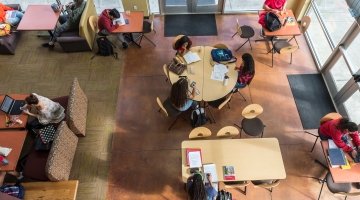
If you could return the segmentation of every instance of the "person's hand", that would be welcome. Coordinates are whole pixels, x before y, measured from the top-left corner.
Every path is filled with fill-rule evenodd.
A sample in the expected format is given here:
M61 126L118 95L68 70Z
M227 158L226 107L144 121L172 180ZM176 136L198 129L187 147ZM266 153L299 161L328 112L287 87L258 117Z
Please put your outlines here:
M28 114L30 114L29 110L27 108L23 110L23 113Z
M356 158L357 152L358 151L352 150L351 154L352 158Z

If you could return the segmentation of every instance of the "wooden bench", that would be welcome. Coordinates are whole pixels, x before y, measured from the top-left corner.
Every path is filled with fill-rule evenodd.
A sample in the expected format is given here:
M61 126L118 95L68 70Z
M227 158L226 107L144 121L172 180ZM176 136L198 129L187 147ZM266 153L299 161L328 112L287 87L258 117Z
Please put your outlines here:
M22 183L22 184L25 188L25 200L39 200L37 199L46 200L75 200L76 198L77 190L79 181L77 180L68 180L70 181L50 182L34 182Z

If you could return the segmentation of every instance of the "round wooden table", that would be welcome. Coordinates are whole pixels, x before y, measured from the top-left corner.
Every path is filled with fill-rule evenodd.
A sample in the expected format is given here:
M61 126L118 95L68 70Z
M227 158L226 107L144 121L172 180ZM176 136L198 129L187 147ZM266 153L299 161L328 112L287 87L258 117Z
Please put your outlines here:
M228 94L234 87L237 81L238 73L235 69L236 63L226 64L229 70L227 74L229 78L228 83L225 87L222 81L215 80L211 79L211 75L213 70L214 61L213 63L211 56L211 51L215 47L205 46L197 46L190 49L193 52L198 54L201 59L200 61L194 63L188 64L188 69L191 68L191 73L189 73L189 70L185 70L181 75L178 75L170 71L169 74L169 78L172 83L176 82L179 78L179 76L187 76L189 80L189 84L194 81L196 82L196 88L199 90L200 94L195 96L194 100L199 101L213 101L221 98Z

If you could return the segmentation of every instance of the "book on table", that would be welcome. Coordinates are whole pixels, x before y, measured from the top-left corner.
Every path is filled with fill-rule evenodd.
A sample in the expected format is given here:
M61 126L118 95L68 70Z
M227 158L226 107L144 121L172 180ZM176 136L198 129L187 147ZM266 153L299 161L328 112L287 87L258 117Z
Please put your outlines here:
M208 184L209 182L207 178L207 174L211 174L211 182L213 187L217 189L218 187L218 177L216 169L216 165L212 163L210 164L203 164L204 180L204 184Z
M234 166L223 166L223 170L224 180L235 180L235 173Z
M201 59L198 54L190 51L188 51L183 57L188 65L189 64L202 60Z
M189 165L190 168L198 168L202 167L202 160L201 149L199 148L186 148L186 165Z
M329 154L328 158L330 162L331 167L340 167L342 165L346 165L346 158L344 153L342 149L338 148L329 148L328 150L328 154Z

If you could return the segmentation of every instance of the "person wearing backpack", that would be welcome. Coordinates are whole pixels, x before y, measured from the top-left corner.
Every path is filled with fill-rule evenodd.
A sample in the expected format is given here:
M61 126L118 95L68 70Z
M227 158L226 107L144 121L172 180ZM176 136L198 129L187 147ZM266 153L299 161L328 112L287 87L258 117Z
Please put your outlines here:
M104 31L108 33L110 33L120 26L116 23L114 25L113 20L120 18L121 16L118 10L114 8L112 9L104 9L100 15L98 22L98 25L100 33L103 33ZM122 42L123 49L128 47L128 44L125 42L123 34L119 34L119 37Z
M265 21L265 17L267 12L271 12L282 15L283 14L286 12L286 5L287 1L285 0L265 0L264 5L263 3L263 8L266 12L261 12L259 15L259 24L261 24L264 28L266 23Z
M185 111L189 109L190 107L194 107L194 109L197 105L197 102L193 100L196 94L196 87L194 83L191 87L192 89L190 93L189 91L189 87L188 80L185 78L180 78L179 80L172 85L171 90L170 96L170 100L174 108L175 108L180 111Z

